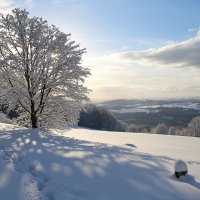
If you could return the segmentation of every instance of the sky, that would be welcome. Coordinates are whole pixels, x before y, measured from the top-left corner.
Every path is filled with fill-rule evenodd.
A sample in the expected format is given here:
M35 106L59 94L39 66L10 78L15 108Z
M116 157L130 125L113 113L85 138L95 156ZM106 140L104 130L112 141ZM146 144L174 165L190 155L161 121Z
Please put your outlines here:
M59 0L0 0L0 12L6 14L16 7L28 10L30 17L36 16L48 21L49 25L54 24L63 32L72 34L71 39L75 41L82 48L86 48L87 52L83 57L82 65L90 69L92 75L86 79L85 84L92 92L88 95L92 101L114 99L148 99L194 97L200 96L200 0L169 0L165 1L157 0Z

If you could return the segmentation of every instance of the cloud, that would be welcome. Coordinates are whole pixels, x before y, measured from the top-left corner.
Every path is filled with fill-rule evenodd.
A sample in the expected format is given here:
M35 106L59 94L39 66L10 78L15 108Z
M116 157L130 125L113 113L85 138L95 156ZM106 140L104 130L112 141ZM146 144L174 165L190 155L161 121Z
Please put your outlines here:
M198 30L196 29L189 29L188 32L192 32Z
M32 7L34 6L34 4L33 0L25 0L25 2L24 3L29 6Z
M96 56L92 58L85 59L86 63L83 64L91 69L92 76L86 80L86 85L94 91L89 95L91 99L104 99L127 98L150 98L171 97L194 96L200 91L199 78L198 74L195 69L193 70L186 68L182 69L178 68L175 68L172 70L165 68L154 67L152 71L149 66L138 66L133 63L129 63L123 62L124 63L115 62L116 60L111 55Z
M161 48L154 48L143 51L129 51L125 49L120 53L115 52L113 53L107 52L103 54L97 54L99 53L85 55L83 65L91 69L92 76L86 80L86 85L94 91L89 95L91 99L103 99L126 98L149 98L195 96L200 92L199 77L198 69L200 65L199 55L200 51L200 31L195 37L185 41L179 42L174 42L172 41L168 43L162 44ZM172 71L167 66L174 67Z
M12 9L16 6L16 3L12 0L0 0L0 13L2 14L6 14L10 13Z
M200 85L190 85L189 86L185 86L184 85L183 90L199 90L200 89Z
M160 48L154 49L150 49L142 51L138 51L126 52L112 54L111 56L116 58L119 62L124 62L124 61L132 63L137 63L141 65L148 66L160 66L169 67L167 66L174 67L191 67L200 68L200 31L199 31L196 37L190 39L182 42L169 44Z
M58 5L65 2L66 3L67 2L68 3L81 4L82 1L80 0L53 0L53 3L57 5Z
M90 98L94 100L107 99L117 99L122 98L126 99L139 98L159 98L180 97L187 97L198 96L195 94L198 94L200 90L200 85L186 85L184 86L180 85L168 86L170 87L160 86L156 87L156 86L141 85L127 86L117 86L119 85L113 86L108 86L100 86L92 88L94 92L90 93Z
M200 27L199 28L191 29L188 30L188 32L194 32L199 31Z
M11 13L12 9L17 8L15 7L20 7L24 4L29 6L30 7L34 6L34 4L33 0L28 0L18 1L18 3L15 2L15 0L0 0L0 13L4 15L8 15L6 14Z
M128 46L123 46L122 49L127 49L131 47Z

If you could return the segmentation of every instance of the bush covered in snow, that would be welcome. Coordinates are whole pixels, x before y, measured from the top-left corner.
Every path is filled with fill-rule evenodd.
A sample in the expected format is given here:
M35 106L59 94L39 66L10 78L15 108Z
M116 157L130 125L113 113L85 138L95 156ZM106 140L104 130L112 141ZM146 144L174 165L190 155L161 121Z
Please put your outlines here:
M12 123L12 119L11 121L9 118L7 118L5 114L1 113L0 114L0 122L3 123L7 123L11 124Z
M168 133L170 135L175 135L175 131L176 131L174 127L170 127Z
M0 107L0 112L1 112L8 116L8 118L12 119L15 118L19 117L19 112L17 111L17 107L13 109L9 109L7 104L2 104Z
M184 128L180 131L179 135L182 136L191 136L191 129L189 128Z
M139 131L136 125L132 123L133 124L129 124L127 130L127 132L139 132Z
M156 127L151 130L151 133L156 134L167 134L168 132L167 128L163 122L162 124L158 124Z
M106 109L102 107L91 104L86 104L83 110L80 112L80 116L78 125L81 126L90 128L98 130L103 130L114 131L125 132L126 130L126 129L125 125L117 120L112 113L111 113Z

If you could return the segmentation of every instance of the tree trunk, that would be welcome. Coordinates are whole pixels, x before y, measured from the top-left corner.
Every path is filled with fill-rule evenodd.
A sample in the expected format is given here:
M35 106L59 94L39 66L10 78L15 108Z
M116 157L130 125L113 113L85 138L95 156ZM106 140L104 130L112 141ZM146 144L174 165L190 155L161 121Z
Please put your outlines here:
M37 124L37 119L36 114L32 113L31 114L31 118L32 128L37 128L38 127Z
M30 112L31 116L31 120L32 128L38 128L37 121L37 119L35 109L35 102L31 100L31 114ZM32 96L31 94L30 96Z

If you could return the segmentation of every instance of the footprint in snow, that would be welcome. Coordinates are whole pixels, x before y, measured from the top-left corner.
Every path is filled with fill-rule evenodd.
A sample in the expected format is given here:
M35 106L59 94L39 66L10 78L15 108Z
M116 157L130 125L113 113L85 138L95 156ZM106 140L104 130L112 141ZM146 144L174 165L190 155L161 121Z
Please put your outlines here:
M42 181L38 181L37 185L38 189L38 191L42 191L47 185L47 183Z
M24 158L21 156L13 156L11 159L13 163L13 164L17 165L21 165Z
M44 183L45 182L49 182L52 178L49 174L45 174L43 178Z
M34 170L29 170L29 172L31 175L35 177L39 177L39 178L43 176L43 172L40 171L36 169Z
M1 150L5 150L7 148L5 146L1 146L0 149Z
M17 155L14 151L10 150L8 150L5 146L1 146L0 149L1 151L2 149L1 155L2 159L7 162L12 163L15 170L20 173L29 173L34 177L35 177L37 181L37 185L38 191L42 191L45 187L46 189L46 191L44 191L44 197L45 197L49 200L56 200L56 193L54 189L51 189L47 188L48 184L48 182L52 179L51 175L48 174L40 171L41 170L37 170L37 164L34 163L26 160L24 157L20 156Z
M28 169L31 171L35 170L36 169L36 165L33 163L29 163L28 165Z
M13 153L15 153L11 150L9 150L5 147L3 147L0 149L4 151L1 153L2 160L3 159L5 161L10 161L10 157L11 158Z
M56 193L54 189L49 189L45 192L44 196L49 200L56 200Z

